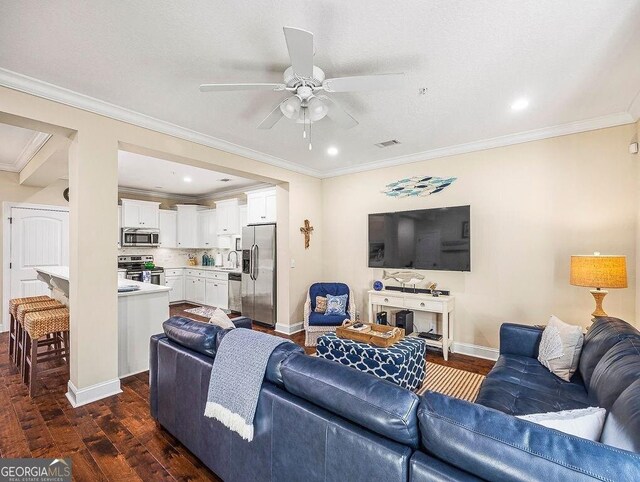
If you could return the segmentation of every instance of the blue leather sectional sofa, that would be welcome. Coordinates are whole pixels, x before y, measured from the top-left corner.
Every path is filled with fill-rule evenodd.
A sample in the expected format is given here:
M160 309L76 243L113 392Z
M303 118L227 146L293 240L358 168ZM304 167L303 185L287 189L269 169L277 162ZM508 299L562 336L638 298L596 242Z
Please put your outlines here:
M482 387L476 404L433 393L421 397L392 383L333 362L305 355L300 347L285 341L270 357L255 417L255 437L248 443L216 421L203 416L213 358L225 332L214 326L174 317L165 323L165 334L152 336L150 380L152 415L224 481L418 481L579 481L583 480L640 481L640 333L624 321L611 318L599 319L586 336L579 369L571 382L562 382L536 361L541 329L505 323L501 329L500 357ZM586 441L517 418L513 415L594 406L604 406L609 412L602 438L608 444ZM250 320L238 319L235 324L250 328Z

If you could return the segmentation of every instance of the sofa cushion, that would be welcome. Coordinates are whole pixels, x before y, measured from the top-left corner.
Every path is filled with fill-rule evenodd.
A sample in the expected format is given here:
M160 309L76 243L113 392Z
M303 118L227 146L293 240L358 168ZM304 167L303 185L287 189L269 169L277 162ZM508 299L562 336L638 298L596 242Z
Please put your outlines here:
M338 326L342 325L343 321L350 318L349 312L344 315L328 315L323 313L311 312L309 315L309 325L314 326Z
M634 382L640 379L640 339L631 338L621 341L608 350L596 366L591 377L589 392L591 398L600 406L609 410L620 394Z
M313 283L309 289L309 295L311 302L311 311L315 311L316 307L316 296L326 297L328 293L329 294L334 296L347 294L348 295L350 291L348 285L342 283L330 282L325 283ZM349 302L347 302L347 307L349 306Z
M475 403L512 415L521 415L585 408L590 406L586 392L582 400L574 398L566 398L551 391L546 392L536 388L532 388L522 384L512 383L493 378L486 378L483 383Z
M601 438L601 442L610 445L626 450L640 453L640 380L637 380L620 395L613 405L607 417Z
M459 468L487 480L530 481L534 479L550 481L561 480L640 480L640 456L633 453L565 434L503 413L483 406L428 391L421 399L418 415L422 442L427 451L437 457Z
M223 330L218 326L213 324L196 321L188 318L176 316L170 318L163 323L163 328L166 335L169 339L181 345L194 351L214 358L217 350L216 337L219 332Z
M617 318L609 317L602 317L596 319L587 332L584 339L583 347L579 363L579 371L586 386L590 386L590 382L593 371L600 360L611 347L623 340L629 338L640 338L640 332L632 326L626 322Z
M589 407L588 394L579 375L575 373L570 382L564 381L552 374L535 359L524 356L505 354L501 355L483 383L476 402L500 410L513 415L518 415Z
M366 428L398 442L417 448L419 441L416 414L418 399L417 395L392 383L379 379L373 375L364 373L334 362L304 355L291 354L282 365L282 372L285 388L289 392L341 416Z

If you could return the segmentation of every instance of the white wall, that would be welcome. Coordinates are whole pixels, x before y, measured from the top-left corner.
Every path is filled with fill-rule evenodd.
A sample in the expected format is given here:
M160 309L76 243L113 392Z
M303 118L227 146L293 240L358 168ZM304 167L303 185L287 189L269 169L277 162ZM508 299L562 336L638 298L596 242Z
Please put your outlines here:
M342 280L355 289L359 309L364 313L366 293L375 279L381 279L382 270L367 268L367 214L373 213L471 204L471 231L472 271L467 273L424 271L427 279L438 282L440 288L451 290L456 299L456 341L498 348L498 332L501 322L544 323L552 313L569 322L589 326L594 303L587 289L569 286L569 256L597 251L604 253L628 255L629 289L611 291L604 304L608 313L635 323L636 230L638 210L638 158L628 154L627 146L636 129L635 124L618 127L337 177L323 180L323 273L326 280ZM390 198L380 192L385 185L401 178L419 175L458 177L457 181L440 193L421 198Z

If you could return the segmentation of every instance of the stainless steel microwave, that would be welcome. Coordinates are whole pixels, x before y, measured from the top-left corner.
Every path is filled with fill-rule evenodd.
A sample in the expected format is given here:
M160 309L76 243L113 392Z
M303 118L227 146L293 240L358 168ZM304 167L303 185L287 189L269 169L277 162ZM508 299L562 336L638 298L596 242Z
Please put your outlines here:
M121 247L155 247L159 246L159 229L137 229L123 228L121 236Z

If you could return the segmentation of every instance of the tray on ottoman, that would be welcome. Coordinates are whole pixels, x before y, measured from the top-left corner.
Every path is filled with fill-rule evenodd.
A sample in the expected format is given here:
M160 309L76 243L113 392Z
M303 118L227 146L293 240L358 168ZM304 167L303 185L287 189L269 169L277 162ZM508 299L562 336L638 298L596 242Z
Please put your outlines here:
M340 338L344 338L385 348L391 346L404 338L406 330L386 325L374 324L363 324L363 326L368 327L369 331L363 332L349 328L354 324L351 322L347 322L340 326L336 327L336 335ZM380 336L380 334L386 334L391 332L391 337Z
M316 349L317 356L343 364L386 380L390 381L410 390L415 390L422 385L425 374L425 365L426 345L425 340L412 336L404 338L388 348L377 347L372 345L348 339L339 338L335 333L328 333L319 337Z

